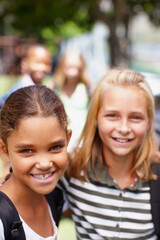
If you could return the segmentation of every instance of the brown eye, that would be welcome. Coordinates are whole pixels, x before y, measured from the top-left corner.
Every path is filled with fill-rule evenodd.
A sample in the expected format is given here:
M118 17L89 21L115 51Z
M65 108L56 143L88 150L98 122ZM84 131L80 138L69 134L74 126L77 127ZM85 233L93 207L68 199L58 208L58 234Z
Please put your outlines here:
M19 153L32 153L32 150L30 149L24 149L19 151L21 152Z
M63 145L57 144L59 145L56 145L50 148L50 152L51 151L61 150L64 146L64 143Z

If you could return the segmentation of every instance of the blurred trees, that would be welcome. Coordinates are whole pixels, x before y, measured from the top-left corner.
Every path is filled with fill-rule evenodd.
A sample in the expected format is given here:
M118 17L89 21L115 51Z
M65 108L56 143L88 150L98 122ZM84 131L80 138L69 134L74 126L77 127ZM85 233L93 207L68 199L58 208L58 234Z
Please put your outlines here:
M98 20L103 21L108 27L110 31L110 36L109 41L110 45L111 65L117 65L122 59L125 65L128 61L128 56L127 51L129 42L128 35L129 23L133 16L141 12L147 13L149 17L154 24L159 25L160 21L160 0L154 0L151 1L147 0L75 0L31 0L33 1L25 0L0 0L0 35L6 35L13 34L17 36L26 38L30 36L34 37L39 41L45 42L48 46L53 54L55 54L62 39L72 37L90 30L95 22Z

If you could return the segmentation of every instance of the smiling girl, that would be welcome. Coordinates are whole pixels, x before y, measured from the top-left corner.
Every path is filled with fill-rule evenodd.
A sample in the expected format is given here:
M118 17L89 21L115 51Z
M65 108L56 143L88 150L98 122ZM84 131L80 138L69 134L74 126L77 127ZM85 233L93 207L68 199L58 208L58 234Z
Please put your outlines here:
M67 130L67 117L62 103L58 96L52 91L43 86L29 86L31 87L22 88L11 94L9 98L6 101L1 111L0 120L0 152L4 160L10 161L12 170L11 176L9 178L0 188L0 190L6 198L9 198L14 205L22 222L26 240L41 240L45 239L50 240L55 240L57 235L57 227L55 223L56 209L52 216L50 207L45 196L54 190L59 179L65 171L67 164L67 147L71 134L71 130ZM0 219L0 238L1 240L5 239L4 234L4 227L2 222Z
M160 235L160 195L158 189L160 189L160 180L155 174L152 168L154 156L158 148L154 127L154 101L152 93L147 83L142 75L129 70L115 69L111 69L99 83L92 96L86 122L79 142L70 158L66 176L61 178L60 183L61 188L66 192L73 219L76 225L77 235L77 240L102 240L106 239L113 240L143 239L148 240L159 239Z

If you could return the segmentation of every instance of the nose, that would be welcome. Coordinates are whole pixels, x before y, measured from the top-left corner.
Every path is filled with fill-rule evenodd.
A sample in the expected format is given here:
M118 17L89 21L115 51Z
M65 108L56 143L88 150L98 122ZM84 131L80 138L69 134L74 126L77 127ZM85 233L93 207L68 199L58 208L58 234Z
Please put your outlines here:
M127 134L131 132L131 129L128 124L127 120L122 120L119 125L120 126L116 126L118 127L116 128L118 132L122 133L123 134Z
M39 157L35 165L37 169L46 170L50 169L53 165L53 161L48 157L45 155L41 156L43 155L39 156Z

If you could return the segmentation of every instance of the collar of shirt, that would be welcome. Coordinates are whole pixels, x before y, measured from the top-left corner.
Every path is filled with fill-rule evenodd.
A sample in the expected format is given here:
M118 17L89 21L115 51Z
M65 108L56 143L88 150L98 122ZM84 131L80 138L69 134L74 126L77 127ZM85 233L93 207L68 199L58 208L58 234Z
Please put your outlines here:
M98 182L108 185L106 186L114 187L119 189L119 187L115 180L116 179L113 179L111 175L108 173L107 166L98 162L98 159L95 161L94 172L93 169L90 163L89 170L89 172L88 173L90 182L94 182L98 183ZM143 184L142 180L138 177L137 177L134 184L126 188L127 189L132 190L136 190L143 185Z
M31 75L25 74L22 78L21 80L23 87L32 86L30 85L35 85L33 81L30 76Z

